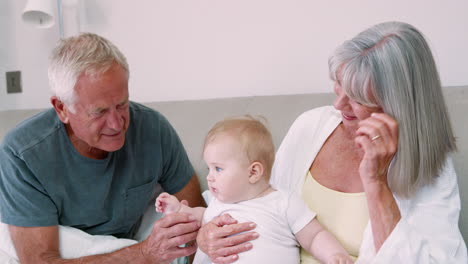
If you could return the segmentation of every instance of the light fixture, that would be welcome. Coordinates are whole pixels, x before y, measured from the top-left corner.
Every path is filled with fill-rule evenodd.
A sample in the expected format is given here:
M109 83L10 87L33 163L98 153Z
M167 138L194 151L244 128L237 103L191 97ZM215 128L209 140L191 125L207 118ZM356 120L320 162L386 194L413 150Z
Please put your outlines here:
M54 6L56 5L57 14L59 27L60 36L62 39L64 35L63 31L62 8L62 0L28 0L22 14L22 20L27 24L29 24L39 28L48 28L52 27L55 23L54 14L55 14L55 10Z

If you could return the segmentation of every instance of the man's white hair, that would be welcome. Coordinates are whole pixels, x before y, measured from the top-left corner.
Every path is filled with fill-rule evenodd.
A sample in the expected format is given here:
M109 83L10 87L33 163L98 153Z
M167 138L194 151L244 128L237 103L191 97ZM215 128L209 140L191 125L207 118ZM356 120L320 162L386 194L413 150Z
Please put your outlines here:
M98 35L91 33L82 33L81 35L60 40L58 45L53 51L50 57L48 71L49 84L52 93L67 106L73 112L75 111L74 106L76 99L75 90L75 86L79 78L84 75L91 77L96 77L106 72L115 64L120 65L127 73L127 79L129 76L129 67L125 56L121 53L117 47L108 40Z

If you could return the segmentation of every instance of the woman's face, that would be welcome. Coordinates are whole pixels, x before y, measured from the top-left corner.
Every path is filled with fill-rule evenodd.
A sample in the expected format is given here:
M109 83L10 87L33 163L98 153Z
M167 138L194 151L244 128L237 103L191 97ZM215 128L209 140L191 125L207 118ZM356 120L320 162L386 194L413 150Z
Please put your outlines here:
M361 104L351 99L347 96L343 90L339 81L337 80L334 86L334 91L336 95L336 98L334 102L334 107L341 112L342 116L342 120L343 124L348 131L352 132L356 130L360 121L368 118L372 113L377 112L382 112L382 109L379 107L368 107Z

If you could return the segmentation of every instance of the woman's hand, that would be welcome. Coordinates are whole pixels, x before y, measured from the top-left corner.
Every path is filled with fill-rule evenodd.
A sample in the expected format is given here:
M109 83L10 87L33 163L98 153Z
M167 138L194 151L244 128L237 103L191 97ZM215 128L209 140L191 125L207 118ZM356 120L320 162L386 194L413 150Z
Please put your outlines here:
M390 189L387 180L387 173L391 162L397 150L398 144L398 124L393 118L384 113L372 113L370 117L360 122L355 140L356 144L362 149L364 153L359 168L359 172L367 199L375 249L378 251L394 229L401 218L401 213Z
M219 264L225 264L235 262L238 258L237 254L252 249L252 244L248 242L259 237L257 232L246 232L254 229L257 226L251 222L237 224L237 221L227 214L225 214L215 218L203 226L199 231L197 237L197 243L200 249L207 254L212 261ZM246 233L238 234L242 232Z
M387 172L391 162L397 150L398 144L398 123L391 117L384 113L372 113L370 117L360 122L356 134L355 143L363 150L364 154L359 167L359 171L364 187L376 184L382 184L387 185Z

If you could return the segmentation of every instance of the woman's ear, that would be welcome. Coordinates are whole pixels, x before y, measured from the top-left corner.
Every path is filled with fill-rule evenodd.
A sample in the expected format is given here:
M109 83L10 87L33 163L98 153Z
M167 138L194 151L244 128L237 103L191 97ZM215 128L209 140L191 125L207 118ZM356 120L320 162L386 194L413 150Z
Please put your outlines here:
M256 161L252 163L249 168L249 182L253 184L256 183L262 178L264 170L263 165L259 162Z
M69 114L68 110L63 102L55 96L50 97L50 101L55 110L57 114L59 119L65 124L66 124L70 121L69 120L68 114Z

